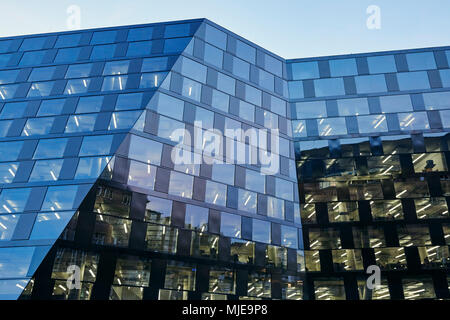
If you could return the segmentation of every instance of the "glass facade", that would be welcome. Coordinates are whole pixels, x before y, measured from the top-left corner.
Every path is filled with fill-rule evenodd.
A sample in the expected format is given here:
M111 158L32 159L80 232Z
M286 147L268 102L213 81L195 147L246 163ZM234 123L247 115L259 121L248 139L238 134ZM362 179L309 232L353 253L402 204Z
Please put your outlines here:
M285 60L207 20L203 19L136 26L77 31L6 39L0 57L0 299L148 300L303 299L331 300L449 298L447 276L449 265L450 223L447 205L450 201L448 119L450 111L446 49L360 55L314 59ZM369 291L364 284L366 267L375 264L382 268L382 287ZM67 286L74 267L79 268L81 287L73 289ZM254 135L252 130L269 130L268 136ZM174 160L174 154L183 155L181 163ZM269 166L261 160L271 154Z

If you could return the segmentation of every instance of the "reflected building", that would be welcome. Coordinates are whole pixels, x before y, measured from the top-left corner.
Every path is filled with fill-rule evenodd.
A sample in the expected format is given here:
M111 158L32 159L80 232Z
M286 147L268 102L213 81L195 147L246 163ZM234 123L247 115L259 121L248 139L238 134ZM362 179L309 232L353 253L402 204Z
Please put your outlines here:
M450 110L450 48L441 48L290 60L284 59L205 19L192 20L16 37L0 39L0 299L154 300L321 299L401 299L450 298L448 287L450 227L448 208L450 185L448 181ZM365 269L372 264L381 267L381 287L367 290ZM273 173L262 160L265 154L271 154L277 170ZM184 163L173 161L173 155L182 152L192 160ZM269 132L266 136L252 137L251 130ZM200 131L200 144L194 142Z

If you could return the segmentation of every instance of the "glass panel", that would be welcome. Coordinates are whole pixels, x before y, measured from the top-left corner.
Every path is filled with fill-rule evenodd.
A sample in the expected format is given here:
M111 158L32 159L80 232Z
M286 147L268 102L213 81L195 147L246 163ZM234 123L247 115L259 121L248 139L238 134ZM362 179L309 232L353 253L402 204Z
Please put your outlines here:
M106 155L110 153L111 146L113 138L113 135L102 135L100 136L87 136L83 138L83 142L81 146L79 154L80 156L101 155Z
M7 213L20 212L24 210L26 204L31 191L31 188L18 188L14 189L3 189L0 195L0 213Z
M405 72L401 73L397 73L397 78L399 85L400 90L404 91L405 90L413 90L426 89L430 89L430 86L427 72Z
M224 206L226 205L226 199L227 189L226 185L221 184L210 181L206 181L205 203L210 203L215 205Z
M317 62L313 61L314 62L306 62L294 63L290 64L292 72L292 78L293 80L297 80L310 79L319 78L319 70Z
M33 170L29 179L29 181L54 181L58 180L58 178L63 162L62 158L61 160L54 160L36 161Z
M397 72L395 60L393 55L381 55L383 56L379 56L367 57L368 67L369 67L369 71L371 74L378 73L388 73Z
M332 77L346 76L350 76L357 75L358 73L355 59L351 58L352 59L347 59L329 60L330 72Z
M406 59L408 63L409 69L411 71L423 70L436 69L436 65L433 52L420 52L418 53L414 53L406 54Z
M110 162L111 158L109 157L90 157L88 158L81 158L79 161L77 170L75 175L75 179L89 179L98 178L108 164L109 171L112 171L112 166Z
M193 181L193 177L188 175L173 171L172 171L170 176L169 189L169 194L175 195L183 197L190 198L192 197Z
M386 92L387 88L385 79L384 75L369 75L365 76L356 76L355 79L357 91L360 94L367 93Z
M87 132L95 130L94 129L94 127L97 117L96 113L95 115L78 115L70 116L67 123L65 130L66 133L83 132Z
M238 215L231 214L223 212L221 212L221 218L220 231L221 235L228 237L236 238L240 238L241 236L241 217Z
M156 167L149 164L139 163L140 162L131 161L130 166L128 177L128 184L131 185L140 187L153 190L156 176Z
M71 210L73 207L76 194L78 190L78 186L74 185L64 186L49 187L46 194L43 205L42 206L42 210L52 211L65 210Z
M40 140L33 157L34 159L57 158L61 158L63 156L68 139L64 138L58 139L50 139Z
M345 94L344 83L342 78L328 78L330 79L326 79L314 80L314 85L315 89L316 97L335 96L343 95Z
M385 115L371 115L369 116L358 116L357 119L360 133L367 133L384 132L388 131L386 117Z
M185 228L199 231L203 232L207 231L208 223L208 216L209 212L208 208L201 207L187 204L186 206L185 221Z
M314 101L312 102L301 102L295 103L296 117L298 119L323 118L327 116L326 108L326 104L325 101Z

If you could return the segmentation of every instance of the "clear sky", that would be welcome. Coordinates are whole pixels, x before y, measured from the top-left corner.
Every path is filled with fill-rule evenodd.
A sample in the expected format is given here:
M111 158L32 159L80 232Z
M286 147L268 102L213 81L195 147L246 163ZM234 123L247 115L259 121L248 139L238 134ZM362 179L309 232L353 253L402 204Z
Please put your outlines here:
M80 29L109 26L157 22L204 17L285 58L300 58L304 57L437 46L450 45L450 0L260 0L76 0L33 0L9 1L3 0L1 9L0 36L7 36L68 30L67 22L70 16L67 12L69 5L77 5L80 9ZM380 21L380 29L369 29L366 23L369 17L376 17L365 12L370 5L376 5L380 10L379 20L369 20L373 22Z

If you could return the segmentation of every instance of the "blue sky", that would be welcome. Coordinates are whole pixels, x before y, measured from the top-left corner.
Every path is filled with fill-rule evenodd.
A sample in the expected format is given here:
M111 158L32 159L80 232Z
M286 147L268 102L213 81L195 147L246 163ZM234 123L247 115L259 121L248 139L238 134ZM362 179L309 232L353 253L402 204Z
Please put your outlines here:
M205 17L273 52L285 58L300 58L304 57L436 46L450 45L450 0L339 0L200 0L121 0L42 0L38 1L24 0L2 2L2 19L0 19L0 36L6 36L67 30L67 8L71 5L78 5L81 11L81 29L109 26L145 23ZM369 16L365 11L370 4L380 7L380 16L381 28L373 30L367 29L366 22Z

